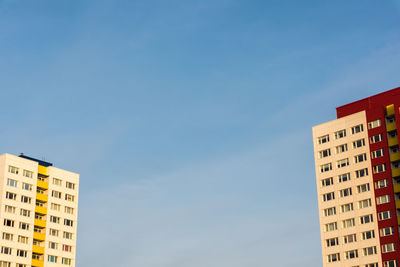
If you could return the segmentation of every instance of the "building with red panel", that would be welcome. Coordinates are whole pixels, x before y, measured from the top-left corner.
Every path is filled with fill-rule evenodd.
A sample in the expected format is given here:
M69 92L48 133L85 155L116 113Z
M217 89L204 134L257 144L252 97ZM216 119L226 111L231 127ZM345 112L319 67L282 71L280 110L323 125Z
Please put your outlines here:
M399 144L400 114L400 88L396 88L389 91L360 100L337 108L337 119L317 126L313 127L314 148L321 234L322 253L324 266L375 267L398 267L400 262L400 241L399 236L400 214L400 157Z

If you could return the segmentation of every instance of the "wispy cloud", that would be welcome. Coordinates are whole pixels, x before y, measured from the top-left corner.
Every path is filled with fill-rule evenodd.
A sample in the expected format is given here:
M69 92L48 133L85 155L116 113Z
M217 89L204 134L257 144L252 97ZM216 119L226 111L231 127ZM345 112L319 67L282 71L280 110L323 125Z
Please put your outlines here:
M304 146L308 146L307 142L300 142L298 147L283 142L295 138L305 141L309 138L308 132L298 132L231 157L211 162L206 162L149 180L114 187L82 196L81 201L80 221L79 262L80 266L107 266L186 267L259 266L264 264L286 266L308 266L319 259L319 235L314 203L302 200L300 195L306 192L313 193L314 180L300 181L296 173L304 170L305 165L311 178L313 173L311 156L296 162L288 152L304 150ZM294 251L296 257L281 262L288 249ZM292 239L301 239L306 245L296 249ZM107 253L106 259L95 255ZM305 191L299 192L304 189L303 183L310 185ZM278 160L286 157L287 161ZM119 258L118 264L113 260Z

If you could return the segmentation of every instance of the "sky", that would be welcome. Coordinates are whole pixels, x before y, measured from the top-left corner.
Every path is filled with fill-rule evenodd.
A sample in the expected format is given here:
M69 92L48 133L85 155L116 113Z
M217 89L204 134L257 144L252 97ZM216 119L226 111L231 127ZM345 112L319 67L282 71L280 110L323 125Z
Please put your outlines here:
M77 267L259 267L263 266L298 267L322 266L311 126L335 119L335 107L399 86L400 52L400 0L344 0L328 1L306 0L190 0L186 1L136 0L0 0L0 94L2 114L0 124L1 153L21 153L52 162L54 166L81 173L77 252Z

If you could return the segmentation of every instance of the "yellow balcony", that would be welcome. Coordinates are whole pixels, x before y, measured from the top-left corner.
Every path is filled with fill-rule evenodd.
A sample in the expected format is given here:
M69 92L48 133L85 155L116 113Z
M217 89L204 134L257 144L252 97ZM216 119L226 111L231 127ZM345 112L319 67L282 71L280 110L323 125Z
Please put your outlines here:
M400 193L400 184L396 184L392 185L394 186L394 192L396 193Z
M45 182L38 180L37 183L37 187L39 187L47 190L49 188L49 184L46 182Z
M400 225L400 217L397 218L398 222L398 225Z
M35 206L35 212L37 213L46 215L47 213L47 208L38 206Z
M45 234L36 232L34 232L33 237L33 238L37 240L44 241L45 239Z
M387 116L394 115L395 111L394 110L394 104L387 106L386 107L386 114Z
M395 205L396 203L396 209L400 209L400 200L396 200Z
M44 228L46 227L46 221L37 219L34 220L34 225L39 227Z
M48 171L47 167L45 167L41 165L39 165L38 168L38 173L43 175L48 176Z
M392 177L396 177L400 176L400 168L395 168L397 169L393 169L391 170L392 174Z
M393 137L395 138L390 138L388 139L388 143L389 147L396 145L398 145L398 137Z
M31 266L34 267L43 267L44 265L44 261L33 259L32 258Z
M386 128L388 132L391 131L395 130L396 128L396 122L393 122L388 124L387 123Z
M40 254L44 254L44 247L36 246L34 245L32 249L32 252L35 253Z
M395 152L397 153L390 154L390 161L392 162L400 160L400 152Z
M43 202L47 202L48 200L48 196L43 194L37 193L36 195L36 199L41 201Z

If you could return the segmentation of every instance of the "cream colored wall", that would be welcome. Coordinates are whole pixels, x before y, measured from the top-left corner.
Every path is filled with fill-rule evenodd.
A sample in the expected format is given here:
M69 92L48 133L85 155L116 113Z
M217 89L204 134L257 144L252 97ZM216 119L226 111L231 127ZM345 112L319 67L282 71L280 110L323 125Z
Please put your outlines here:
M35 212L36 182L38 162L28 161L19 157L8 154L0 155L0 187L1 191L0 208L0 246L12 247L12 255L0 254L0 260L5 261L30 265L31 263L34 221ZM16 257L17 249L22 249L28 251L28 258ZM3 232L14 234L13 241L2 240L2 236ZM16 214L5 213L5 205L8 205L16 207ZM17 174L8 173L8 165L14 166L19 168L19 173ZM14 227L10 227L4 226L4 218L10 219L15 221ZM6 199L6 191L18 194L15 200ZM7 185L7 181L8 177L17 181L17 187L11 187ZM20 235L28 237L28 244L23 244L18 242L18 236ZM31 197L32 200L30 204L24 203L21 202L21 195ZM24 222L29 224L29 230L23 230L19 229L19 222ZM31 171L34 173L33 178L28 178L23 175L23 169ZM30 211L30 217L27 217L20 215L20 208L26 209ZM22 190L22 184L24 182L32 185L32 191Z
M379 234L377 226L377 222L373 182L372 175L366 117L365 111L313 127L314 150L319 211L323 262L324 266L340 267L349 266L364 266L365 264L378 262L382 267L379 243ZM367 256L363 256L363 248L376 245L377 251L377 255ZM360 225L360 216L373 214L374 223ZM345 260L345 252L354 249L358 249L358 258L349 260ZM357 242L346 244L343 241L343 236L348 235L353 233L357 234ZM375 230L375 238L367 240L361 240L361 233L370 230ZM327 255L335 253L340 253L340 261L335 263L327 263ZM367 208L359 209L358 201L371 198L372 202L372 206ZM354 218L356 226L344 229L342 227L342 220ZM325 223L337 222L338 226L338 230L330 232L325 232ZM327 247L325 240L331 238L339 237L339 246ZM354 156L362 153L367 153L367 161L359 163L354 163ZM366 183L370 183L370 192L357 193L357 186ZM353 203L354 211L341 213L340 206L347 203ZM349 157L350 165L342 168L337 168L336 161ZM338 175L350 172L352 180L340 183L338 181ZM368 176L360 178L356 178L355 171L363 168L368 168ZM323 194L335 191L335 199L330 201L323 202L322 199ZM320 173L320 165L330 162L332 163L332 171ZM352 142L363 138L365 139L365 146L360 148L353 149ZM364 131L353 135L350 128L362 123L364 126ZM335 206L336 208L336 215L324 217L324 209ZM350 187L352 188L352 195L346 197L340 198L339 191ZM347 143L348 151L336 155L335 147ZM336 140L333 133L346 128L346 137ZM323 144L318 144L318 137L322 136L328 134L330 135L330 142ZM319 151L331 148L331 156L319 159ZM322 187L322 179L333 177L334 184L330 186Z

